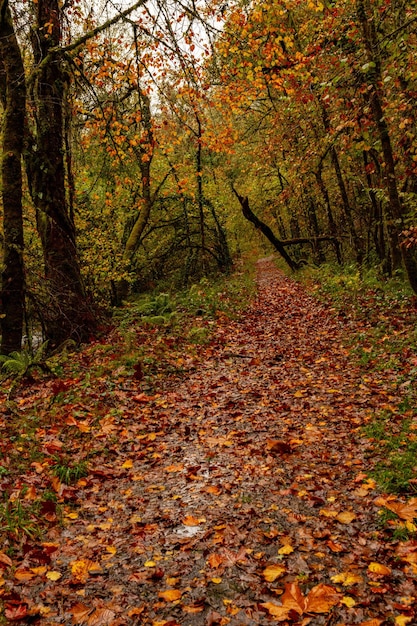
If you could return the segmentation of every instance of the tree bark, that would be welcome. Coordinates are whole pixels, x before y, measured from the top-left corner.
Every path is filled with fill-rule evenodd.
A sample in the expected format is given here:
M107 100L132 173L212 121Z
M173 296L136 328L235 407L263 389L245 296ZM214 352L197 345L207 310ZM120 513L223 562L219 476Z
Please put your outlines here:
M282 257L293 272L297 269L297 265L291 258L286 251L281 241L275 236L270 227L260 220L250 209L248 197L243 197L233 188L235 194L241 205L243 216L249 221L254 224L255 227L261 231L264 235L272 244Z
M78 342L87 341L96 330L96 318L85 291L77 251L75 227L67 207L64 149L64 99L68 78L59 49L61 41L61 20L59 0L38 0L36 7L36 26L32 38L34 57L37 65L32 95L35 106L35 130L31 148L27 158L27 168L30 191L37 210L37 224L42 243L45 268L45 284L48 301L44 319L47 336L52 345L58 345L70 338Z
M2 304L1 328L2 332L1 351L5 355L21 349L22 342L24 307L24 275L23 252L24 245L22 207L22 160L26 99L26 88L24 70L20 49L13 26L8 0L1 0L0 5L0 58L1 70L5 75L5 80L1 83L7 88L2 97L5 108L3 126L2 167L2 184L4 247L1 300Z

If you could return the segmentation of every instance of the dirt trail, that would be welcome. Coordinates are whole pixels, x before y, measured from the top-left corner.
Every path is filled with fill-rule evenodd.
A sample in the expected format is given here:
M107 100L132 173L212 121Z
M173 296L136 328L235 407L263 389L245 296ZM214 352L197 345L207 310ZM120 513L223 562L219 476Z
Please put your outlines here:
M397 560L378 523L375 484L367 479L367 443L360 431L367 417L387 400L382 381L363 380L352 366L342 345L342 328L335 315L306 294L303 288L277 271L270 259L258 263L259 296L243 319L226 327L219 326L214 343L207 349L205 363L166 391L149 398L140 393L132 396L133 416L109 424L105 436L119 442L116 455L110 447L107 456L98 457L89 477L83 481L73 496L74 514L59 537L51 532L51 570L61 574L59 581L46 579L19 584L19 594L44 608L39 624L135 625L139 624L199 626L216 624L249 625L280 623L321 625L364 624L375 626L412 615L416 588L405 563Z

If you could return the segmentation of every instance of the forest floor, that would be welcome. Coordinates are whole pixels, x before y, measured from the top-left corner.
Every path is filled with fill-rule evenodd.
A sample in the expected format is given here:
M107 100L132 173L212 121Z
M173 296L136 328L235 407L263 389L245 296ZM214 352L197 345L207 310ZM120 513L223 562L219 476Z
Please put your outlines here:
M81 384L79 379L36 381L16 394L13 409L3 407L2 428L10 430L13 419L26 429L15 453L24 458L34 438L42 443L40 455L30 460L30 471L16 479L18 456L3 448L2 489L11 491L11 502L20 503L22 519L28 502L37 502L37 517L44 519L45 533L37 538L28 516L26 532L19 542L12 535L17 506L9 509L8 537L0 553L0 586L6 623L106 626L145 624L156 626L261 625L275 623L319 626L417 624L417 542L413 539L417 500L382 494L369 474L379 455L374 442L364 435L363 427L382 411L394 413L403 392L393 378L365 372L351 358L344 342L350 324L281 272L269 258L258 261L258 294L239 320L218 318L212 339L194 358L180 357L183 373L173 372L152 389L146 387L139 365L129 381L104 373ZM85 372L91 367L91 359L106 358L106 346L84 355ZM71 451L71 462L62 463L63 449Z

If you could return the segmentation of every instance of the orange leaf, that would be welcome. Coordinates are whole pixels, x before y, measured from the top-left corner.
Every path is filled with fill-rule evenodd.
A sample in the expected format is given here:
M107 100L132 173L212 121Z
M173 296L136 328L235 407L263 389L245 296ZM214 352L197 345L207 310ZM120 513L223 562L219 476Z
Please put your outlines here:
M340 596L333 587L323 584L319 584L311 589L306 599L306 612L319 613L326 613L339 602Z
M172 465L165 467L165 471L168 472L174 473L176 472L180 472L184 469L184 465L180 464L175 464L173 465Z
M282 604L288 609L288 613L291 609L295 611L300 615L304 612L306 604L304 598L300 589L296 583L287 583L285 586L285 593L281 596Z
M384 504L385 507L397 514L400 518L405 520L411 522L417 517L417 498L411 498L407 503L395 502L391 502L389 501Z
M207 560L209 564L212 568L216 568L220 566L223 562L223 558L220 554L214 553L212 554L211 554Z
M158 592L158 596L168 602L173 602L180 599L182 595L182 591L175 589L167 589L169 590Z
M373 573L383 576L390 575L391 573L391 569L384 565L376 562L371 562L368 567L368 570Z
M384 620L383 619L379 619L375 618L374 619L368 620L360 623L359 626L381 626Z
M289 613L290 609L289 609L284 606L280 606L270 602L262 603L261 602L261 606L268 610L269 613L274 617L276 621L283 621L287 620Z
M13 565L13 563L9 556L2 552L0 552L0 563L2 563L6 565L11 566Z
M104 608L97 608L88 619L87 626L109 626L113 622L115 615L114 611Z
M28 569L22 568L16 570L14 575L16 580L23 582L28 581L34 578L35 574L31 571Z
M188 515L187 517L183 519L183 524L186 526L198 526L201 524L199 523L205 522L205 519L203 518L198 519L191 515Z
M81 624L86 621L86 617L90 614L93 609L81 603L78 603L71 608L71 612L73 617L72 619L73 623L77 624Z

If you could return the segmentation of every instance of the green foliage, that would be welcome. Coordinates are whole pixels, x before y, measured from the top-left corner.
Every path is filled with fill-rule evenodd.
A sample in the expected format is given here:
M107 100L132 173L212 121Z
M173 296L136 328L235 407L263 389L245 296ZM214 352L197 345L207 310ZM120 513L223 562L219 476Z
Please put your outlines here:
M53 466L52 471L54 475L58 477L60 481L68 485L70 485L77 482L79 479L88 475L88 463L84 460L77 461L76 463L70 464L69 462L65 462L61 459Z
M33 355L29 350L25 349L19 352L15 351L8 355L0 355L1 368L5 378L9 377L16 378L22 378L30 374L33 369L40 369L43 371L48 370L45 360L45 355L48 345L48 341L42 343Z
M39 530L36 524L36 519L34 516L34 504L30 506L18 498L12 501L7 499L2 503L0 503L0 533L7 533L12 535L16 538L25 535L32 539L39 537Z
M340 318L348 323L351 318L360 330L349 338L350 352L359 367L368 374L372 373L378 378L384 373L384 382L402 391L402 395L396 407L375 415L364 429L365 435L375 442L375 452L376 464L371 474L385 491L396 493L417 492L417 434L415 417L417 373L417 328L414 321L410 287L398 275L390 280L382 279L375 270L361 271L355 266L340 268L325 266L319 269L306 268L301 274L302 280L306 280L318 297L333 308Z

